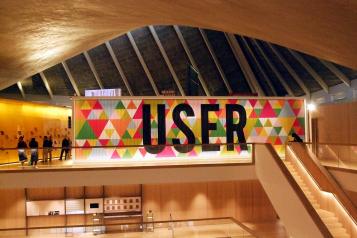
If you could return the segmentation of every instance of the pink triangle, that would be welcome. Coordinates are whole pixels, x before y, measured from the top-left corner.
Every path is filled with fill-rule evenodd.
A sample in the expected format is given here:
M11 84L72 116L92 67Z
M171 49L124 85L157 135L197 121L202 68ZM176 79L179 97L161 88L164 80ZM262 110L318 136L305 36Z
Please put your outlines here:
M82 113L86 119L87 119L91 111L91 109L87 110L89 109L85 110L81 110Z
M166 146L163 151L158 154L157 156L158 158L161 157L174 157L176 156L174 152L173 151L171 146Z
M296 116L298 116L299 112L300 112L301 108L295 108L297 109L293 108L292 109L293 111Z
M88 122L94 133L96 137L99 137L100 136L108 121L109 120L102 120L98 119L100 120L88 120Z
M102 146L106 146L108 144L109 140L110 139L99 139L99 141Z
M143 147L141 148L139 148L139 150L143 157L145 157L145 156L147 152L145 148Z
M93 109L103 109L101 103L100 105L99 101L96 101L95 105L94 105Z
M271 104L267 101L260 115L261 118L271 118L276 117L275 111L272 109Z
M249 101L253 108L254 108L256 103L257 103L257 100L255 99L250 99Z
M216 104L217 100L218 99L208 99L208 102L211 104Z
M89 143L87 139L83 146L84 147L91 147L90 143Z
M133 137L133 139L141 139L142 137L141 133L140 133L142 128L139 127L135 133Z
M274 145L282 145L282 141L281 141L280 137L277 137L276 141L275 141Z
M113 155L112 153L111 159L119 159L120 157L117 151L118 150L114 150Z
M142 119L142 104L140 104L137 109L133 117L133 119Z

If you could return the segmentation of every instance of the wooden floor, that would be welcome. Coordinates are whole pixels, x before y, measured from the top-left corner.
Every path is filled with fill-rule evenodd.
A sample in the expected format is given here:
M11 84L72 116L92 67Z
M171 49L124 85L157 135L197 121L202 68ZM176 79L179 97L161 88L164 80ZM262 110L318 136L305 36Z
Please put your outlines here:
M246 237L244 238L255 237L234 223L227 224L219 224L203 225L188 227L176 227L173 231L166 228L156 228L154 232L138 232L116 233L94 235L90 232L84 233L69 233L66 235L59 232L58 233L53 230L50 232L44 230L40 232L31 232L28 237L23 234L18 234L0 233L0 237L17 238L33 237L34 238L66 238L64 237L86 238L92 237L105 238L169 238L173 237L178 238L222 238L231 237L233 238ZM243 223L253 230L258 237L271 238L287 238L289 237L282 223L278 222L279 223Z

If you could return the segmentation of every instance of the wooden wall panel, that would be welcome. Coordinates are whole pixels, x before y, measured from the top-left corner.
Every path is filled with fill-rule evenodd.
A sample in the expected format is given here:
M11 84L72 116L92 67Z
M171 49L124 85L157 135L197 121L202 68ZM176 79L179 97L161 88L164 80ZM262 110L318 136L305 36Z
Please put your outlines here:
M317 118L318 122L318 137L320 143L338 143L353 144L357 144L357 128L355 124L357 120L357 101L353 102L334 104L328 104L319 106L316 111L312 112L312 117Z
M114 186L105 186L105 197L115 197L136 196L140 196L140 189L141 191L140 185L116 185Z
M18 228L25 227L25 193L24 189L4 189L0 191L0 229L11 228L15 227Z
M194 183L166 184L155 184L143 185L143 209L144 221L146 213L149 209L153 210L155 216L155 220L169 220L171 214L173 219L189 219L215 217L234 217L241 221L264 221L276 219L276 214L259 182L255 180L249 181L208 182ZM0 228L13 227L25 227L25 197L23 189L11 189L13 190L0 191L2 195L0 198ZM64 188L48 188L46 189L28 189L28 195L31 200L64 199ZM121 185L117 186L105 186L106 196L131 196L140 194L140 185ZM65 216L42 216L38 217L28 217L29 227L42 226L57 226L65 224ZM67 225L92 224L92 215L71 215L67 216ZM86 187L86 194L88 198L102 197L102 186L96 187ZM79 187L67 188L67 195L71 198L77 198L82 196L83 189Z
M220 182L195 183L169 184L143 185L143 205L144 217L148 210L153 210L156 220L168 220L171 212L173 219L185 219L215 217L234 217L241 221L267 221L276 219L276 214L266 194L258 181L250 181Z
M208 217L223 217L227 216L231 217L235 217L235 182L212 182L207 184L207 212Z
M243 181L241 182L235 182L235 192L236 212L235 217L240 221L247 220L251 220L253 217L253 207L252 209L253 204L253 200L252 195L253 197L253 192L252 181Z
M67 216L67 225L81 225L85 224L85 215L71 215Z
M253 204L252 211L253 209L252 216L252 221L269 221L274 220L278 217L268 197L259 181L255 180L256 181L252 181L253 191L252 200L253 198Z
M65 216L60 215L58 216L44 216L32 217L28 217L28 227L41 227L60 226L64 226L65 224Z
M85 189L85 197L88 198L98 198L103 196L103 187L101 186L86 186Z
M161 185L155 184L149 184L143 186L142 197L143 195L143 205L142 209L144 218L144 220L146 219L146 215L150 209L155 215L155 219L158 220L162 220L161 213L161 203L162 205L161 196Z
M5 116L0 117L0 129L3 133L0 134L0 148L16 148L18 140L19 134L24 135L24 139L28 145L29 141L33 136L38 141L39 145L42 145L44 135L52 135L54 144L55 147L60 145L64 135L70 135L70 130L67 128L68 124L68 116L71 116L71 109L67 108L21 101L10 100L4 99L0 99L0 114ZM7 155L8 151L0 151L0 163L14 162L18 162L18 156L16 151L11 152ZM39 156L43 156L41 152Z
M83 198L84 196L84 187L66 187L66 197L69 199L76 199Z
M29 200L47 200L60 199L64 199L64 187L58 187L56 188L31 188L27 189L28 199Z

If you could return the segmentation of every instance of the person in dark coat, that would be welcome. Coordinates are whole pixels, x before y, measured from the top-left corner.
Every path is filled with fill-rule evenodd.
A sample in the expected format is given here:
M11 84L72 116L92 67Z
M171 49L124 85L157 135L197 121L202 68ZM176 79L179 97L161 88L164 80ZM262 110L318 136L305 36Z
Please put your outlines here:
M52 162L52 155L53 145L53 141L52 136L49 136L48 142L49 140L48 144L49 148L49 161Z
M20 136L18 142L17 146L18 150L18 152L19 160L22 166L23 166L25 161L27 160L26 151L27 145L25 141L24 142L24 137L22 136Z
M49 154L49 142L50 144L48 137L46 136L44 136L43 145L43 161L44 163L48 162Z
M31 150L31 165L34 167L36 167L38 159L38 142L34 139L36 138L32 138L30 142L29 141L29 146Z
M62 147L60 155L60 160L62 160L63 153L65 153L65 157L64 155L65 160L67 159L69 150L69 145L70 147L69 141L67 137L66 135L62 141Z

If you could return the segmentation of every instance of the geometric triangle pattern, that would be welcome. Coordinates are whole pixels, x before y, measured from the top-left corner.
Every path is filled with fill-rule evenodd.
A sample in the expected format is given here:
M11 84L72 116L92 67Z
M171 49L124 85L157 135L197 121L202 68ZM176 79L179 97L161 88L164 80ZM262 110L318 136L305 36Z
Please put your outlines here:
M87 148L81 152L76 152L76 158L87 159L101 158L106 159L119 159L140 157L144 158L176 157L187 157L187 154L181 154L171 147L167 146L160 154L150 154L142 147L124 147L128 145L143 145L142 124L143 104L151 104L151 129L152 145L157 144L158 129L157 104L165 104L166 141L167 145L171 145L173 139L179 139L182 144L188 143L186 136L174 123L172 116L174 108L179 104L188 104L192 107L195 116L187 117L183 111L180 116L182 120L193 132L196 144L201 144L201 104L219 104L219 111L209 112L209 122L216 124L216 130L209 131L210 143L226 143L226 104L240 104L245 108L247 120L244 129L244 133L247 143L271 143L280 156L285 156L285 146L292 132L297 133L303 140L305 135L305 104L303 99L286 99L278 98L266 99L254 98L250 99L244 98L223 97L217 99L213 98L201 99L170 98L154 99L124 99L114 98L106 99L84 98L74 100L74 133L76 146L108 146L113 148ZM204 153L198 145L188 155L194 157ZM234 113L233 123L239 123L239 115ZM239 142L236 134L234 142ZM240 149L236 149L234 153L240 153ZM222 150L220 155L225 151Z

